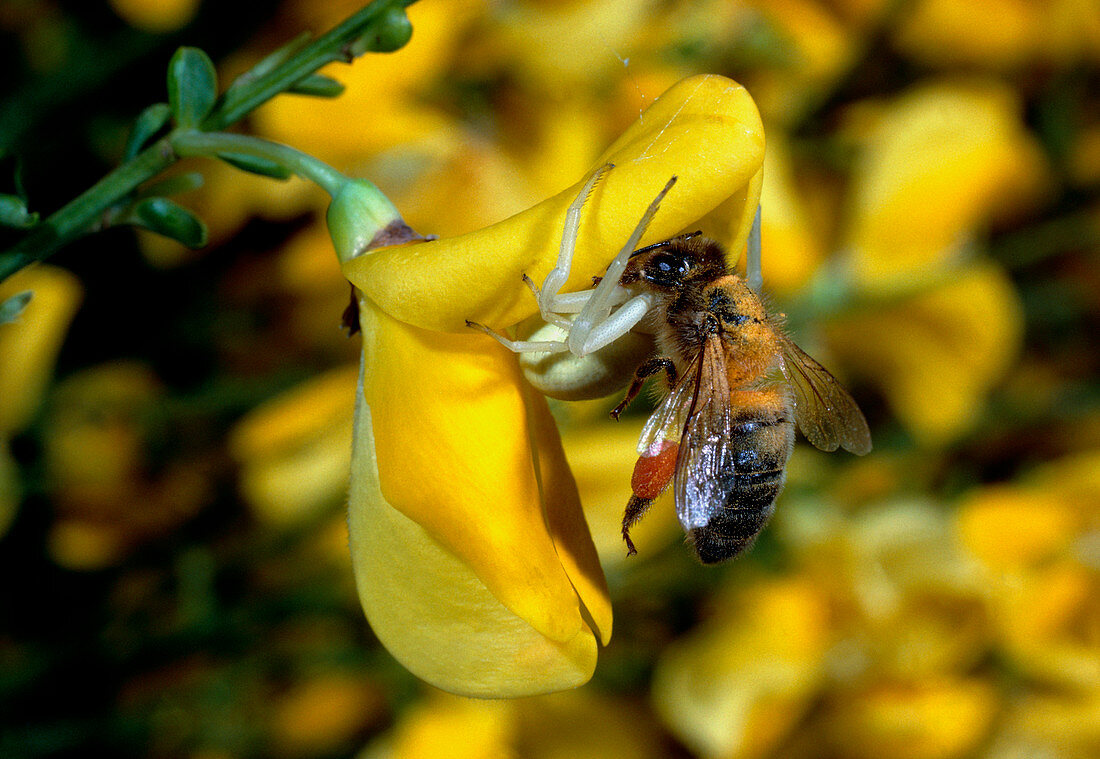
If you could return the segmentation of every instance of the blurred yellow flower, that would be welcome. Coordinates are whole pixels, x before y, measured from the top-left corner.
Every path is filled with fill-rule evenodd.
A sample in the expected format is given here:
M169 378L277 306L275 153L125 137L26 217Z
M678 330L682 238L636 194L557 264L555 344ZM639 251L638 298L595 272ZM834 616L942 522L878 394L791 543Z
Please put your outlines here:
M954 262L996 207L1036 180L1040 166L1036 157L1037 148L1023 128L1015 95L1005 87L991 83L941 81L922 84L886 105L864 138L852 182L845 244L851 276L858 287L868 294L887 295L912 291L935 282L942 275L944 266Z
M254 409L238 423L231 435L229 444L232 455L241 463L241 493L261 521L276 527L294 527L315 520L329 507L336 505L343 498L349 471L346 451L350 448L353 415L352 392L355 386L357 369L353 366L333 370L273 399Z
M983 569L983 582L994 624L1008 654L1020 669L1037 680L1071 688L1095 691L1100 681L1100 588L1096 575L1096 537L1100 532L1100 453L1091 450L1047 465L1010 485L989 486L969 494L959 505L955 527L961 544Z
M977 747L991 729L998 707L997 692L992 682L975 678L957 679L936 678L920 682L884 683L857 692L845 693L827 708L831 742L840 755L854 759L951 759L967 755Z
M24 269L0 284L0 303L22 292L31 291L31 299L14 322L0 324L0 536L4 535L15 517L22 492L18 468L9 451L10 438L29 424L39 405L52 376L54 365L71 321L80 303L82 289L78 280L67 271L46 265L38 265Z
M1089 0L918 0L904 9L895 37L900 50L924 63L939 66L981 66L993 69L1010 69L1041 62L1064 67L1082 59L1096 60L1100 51L1100 6Z
M812 222L795 182L794 169L786 141L781 136L769 138L761 197L761 207L766 210L761 216L761 231L762 247L765 252L764 273L768 291L782 294L793 292L804 286L825 257L824 242L826 237Z
M325 756L354 746L359 733L365 727L382 719L385 714L384 698L378 687L363 679L359 673L321 672L303 678L277 697L272 709L272 738L278 756Z
M652 12L652 4L644 0L590 0L582 3L517 3L502 6L495 29L496 37L490 43L498 47L498 54L506 60L508 69L521 78L531 89L554 98L569 95L578 90L590 89L593 82L605 81L623 67Z
M403 714L391 734L375 741L360 755L360 759L504 759L511 757L526 759L602 759L619 756L635 759L654 759L665 755L651 717L638 706L584 689L505 702L471 701L435 691Z
M133 26L146 32L164 33L176 30L188 23L193 17L199 6L199 0L109 0L109 3L118 15Z
M15 322L0 325L0 440L22 429L31 419L50 380L56 358L82 295L82 288L77 278L65 270L44 264L24 269L0 284L0 303L23 291L32 291L33 297Z
M754 0L748 4L773 27L774 33L780 41L776 47L788 58L781 64L758 70L748 84L759 100L762 112L769 123L789 124L803 117L807 111L855 61L861 40L848 29L830 6L817 0Z
M451 759L504 759L515 755L510 746L515 726L515 714L512 703L477 701L459 698L438 691L431 692L405 712L391 734L374 742L360 755L362 759L429 759L435 757L447 757Z
M1010 280L1000 268L988 263L976 263L954 271L950 280L896 302L838 317L825 327L832 347L848 366L875 382L914 437L922 444L943 444L970 430L980 418L989 389L1004 377L1020 349L1023 327L1023 311Z
M404 666L432 684L459 694L505 697L561 690L586 682L595 667L597 642L609 639L612 618L606 586L548 405L522 378L516 355L464 326L467 319L506 329L538 312L521 274L540 281L556 261L566 211L586 177L571 188L499 224L460 237L374 250L346 262L344 272L362 294L359 305L364 345L354 444L349 518L354 565L361 602L378 637ZM682 81L658 99L596 163L616 165L588 201L567 290L588 288L591 276L602 271L669 176L680 176L642 242L669 238L721 204L740 209L734 251L743 244L758 201L764 142L758 112L744 88L722 77L702 76Z
M163 391L150 370L134 362L118 362L94 367L66 378L56 389L44 433L48 488L58 512L48 537L48 549L55 563L73 569L98 569L119 563L140 543L164 534L192 515L209 496L209 477L200 461L176 461L153 476L147 460L147 425Z
M759 578L747 588L724 601L714 617L664 651L654 676L653 693L654 705L663 720L694 753L706 758L756 758L770 755L806 713L825 675L824 661L832 636L828 599L812 576L795 576L770 581Z
M327 100L305 97L282 97L271 100L251 115L258 134L292 145L339 168L355 167L366 157L398 145L445 152L462 143L462 134L446 110L427 101L424 95L459 54L463 32L484 10L483 0L438 0L412 4L406 12L415 30L415 43L389 54L372 56L362 65L350 66L335 64L321 71L341 81L347 89L339 98ZM341 8L329 3L313 3L302 9L309 17L305 23L323 28L341 20L348 4ZM346 125L334 130L334 124Z
M1041 28L1042 16L1049 11L1033 0L919 0L910 4L896 33L897 43L904 52L923 61L937 65L980 64L998 68L1020 65L1032 51Z

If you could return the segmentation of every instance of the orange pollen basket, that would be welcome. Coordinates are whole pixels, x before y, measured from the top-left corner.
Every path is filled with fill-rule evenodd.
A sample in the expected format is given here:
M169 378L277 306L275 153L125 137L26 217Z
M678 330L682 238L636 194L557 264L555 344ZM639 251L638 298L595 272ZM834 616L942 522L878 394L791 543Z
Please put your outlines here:
M633 493L639 498L649 500L654 499L660 495L674 476L679 448L679 444L664 440L660 450L655 456L641 456L636 463L632 476L631 485Z

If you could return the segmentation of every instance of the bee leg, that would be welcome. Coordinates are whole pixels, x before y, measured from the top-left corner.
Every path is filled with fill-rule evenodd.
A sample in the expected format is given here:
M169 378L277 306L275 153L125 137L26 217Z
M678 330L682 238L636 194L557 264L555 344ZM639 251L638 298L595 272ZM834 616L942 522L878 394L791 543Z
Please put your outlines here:
M610 412L610 416L617 420L620 415L639 393L646 379L661 370L665 371L670 386L675 384L677 377L675 365L670 359L657 357L644 362L637 368L632 382L623 400Z
M638 522L648 509L653 502L653 499L645 499L632 495L626 507L622 524L622 535L628 549L627 556L635 555L637 551L635 546L629 535L629 529Z

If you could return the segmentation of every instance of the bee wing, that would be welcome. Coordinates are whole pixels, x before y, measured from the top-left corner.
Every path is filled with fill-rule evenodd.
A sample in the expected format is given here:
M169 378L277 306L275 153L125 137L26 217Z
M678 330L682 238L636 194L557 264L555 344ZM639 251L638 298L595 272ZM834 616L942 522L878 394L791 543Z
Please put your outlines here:
M646 422L640 437L637 450L640 455L647 456L657 455L664 447L664 441L669 441L678 445L693 402L699 372L700 358L697 357Z
M865 417L854 400L828 370L798 347L795 343L777 330L780 336L782 357L781 369L795 396L795 419L800 430L815 447L825 451L834 451L839 446L860 456L872 450L871 437Z
M714 505L725 501L729 478L732 471L734 454L730 444L732 421L730 391L721 342L716 336L707 340L702 352L694 386L694 395L681 440L675 475L675 499L678 518L686 531L706 526L713 515Z

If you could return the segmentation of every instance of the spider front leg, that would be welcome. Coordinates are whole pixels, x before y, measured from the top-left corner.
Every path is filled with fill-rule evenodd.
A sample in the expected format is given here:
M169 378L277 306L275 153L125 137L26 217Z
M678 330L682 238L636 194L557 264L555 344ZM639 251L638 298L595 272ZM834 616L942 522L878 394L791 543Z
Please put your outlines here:
M520 354L527 353L555 353L566 352L570 349L565 341L545 341L541 340L535 341L512 340L481 324L466 320L466 326L489 335L512 352Z
M540 313L546 322L553 323L557 314L571 312L562 310L563 302L560 291L569 278L579 230L582 209L597 184L615 165L608 163L597 169L584 185L578 195L567 209L565 222L558 257L553 268L544 279L541 288L535 287L528 277L524 276L539 302ZM572 302L578 300L573 297Z

